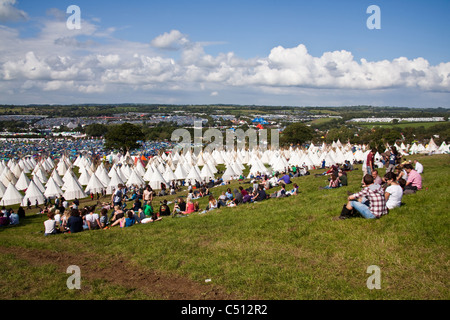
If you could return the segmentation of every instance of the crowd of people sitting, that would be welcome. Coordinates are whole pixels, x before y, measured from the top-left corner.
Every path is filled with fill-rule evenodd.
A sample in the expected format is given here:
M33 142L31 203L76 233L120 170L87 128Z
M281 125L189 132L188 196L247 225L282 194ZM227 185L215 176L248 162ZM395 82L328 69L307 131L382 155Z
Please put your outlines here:
M64 198L57 199L54 206L44 208L41 212L49 218L44 222L45 236L63 233L76 233L87 230L102 229L106 230L117 226L123 228L132 226L136 224L143 224L160 221L165 217L183 217L196 212L200 214L223 207L233 207L247 203L257 202L272 198L286 197L298 194L298 184L290 182L294 175L291 170L282 174L275 173L270 179L267 175L256 174L251 176L249 181L240 180L240 184L251 184L247 189L241 185L232 191L229 187L217 197L209 190L215 186L227 184L220 180L191 184L187 183L187 196L177 196L172 210L169 205L173 204L166 199L160 201L159 210L155 210L153 203L158 196L164 196L161 192L157 193L148 185L144 188L130 187L120 184L111 197L110 201L101 203L99 200L96 205L79 208L79 200L75 199L70 205ZM208 197L208 202L204 210L200 210L198 199ZM282 187L278 191L270 193L271 189L278 186ZM181 191L181 187L170 186L177 192ZM286 185L292 184L291 190L286 190Z
M258 173L251 175L247 181L243 178L238 180L240 185L232 190L228 188L219 195L215 195L211 192L212 188L229 184L221 179L190 183L171 183L168 188L161 188L160 192L155 192L148 184L144 189L136 186L128 187L120 184L111 196L110 201L104 202L97 201L97 204L80 208L80 201L76 198L70 203L62 197L55 199L54 203L43 208L40 213L45 215L49 218L44 223L44 234L49 235L61 233L77 233L85 230L106 229L117 227L130 227L137 223L143 224L160 221L165 217L184 217L196 212L202 214L223 207L234 207L249 203L258 202L273 198L279 198L297 195L299 191L298 184L291 182L292 178L310 174L304 167L294 167L282 173L275 172L270 176ZM415 159L415 167L409 162L398 163L399 158L395 157L395 166L388 165L384 177L379 176L379 168L367 167L362 182L362 189L359 193L349 194L348 201L343 207L340 219L345 219L356 216L362 216L366 218L378 218L386 214L391 210L401 205L403 194L408 193L413 193L422 188L422 180L423 166ZM322 173L314 176L329 176L328 185L319 189L332 189L348 185L347 172L354 170L353 165L347 160L342 166L338 164L332 166ZM18 213L3 207L0 213L0 226L11 225L17 225L20 219L26 216L23 208L19 207ZM176 194L182 191L183 186L187 187L187 196L177 196L173 202L169 202L165 199L160 202L159 209L155 210L153 203L157 197ZM208 197L205 209L200 210L198 199ZM271 192L274 187L280 187L275 191ZM291 184L292 188L286 189ZM171 204L175 205L170 209Z
M406 160L400 163L401 157L396 153L395 146L384 156L388 159L385 163L386 167L386 171L383 177L378 176L380 167L376 168L373 161L373 156L377 151L372 149L366 162L367 167L362 182L362 189L360 192L348 195L348 204L344 205L339 219L344 219L359 216L369 219L379 218L389 213L389 211L401 206L403 195L414 193L422 189L422 181L423 165L414 159L414 167L412 162Z

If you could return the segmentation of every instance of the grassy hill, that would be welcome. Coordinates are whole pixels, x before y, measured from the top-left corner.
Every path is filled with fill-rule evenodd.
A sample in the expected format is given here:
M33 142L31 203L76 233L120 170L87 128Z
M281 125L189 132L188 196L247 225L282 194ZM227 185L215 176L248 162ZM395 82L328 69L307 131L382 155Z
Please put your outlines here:
M312 175L293 179L300 187L300 195L230 208L223 208L206 213L177 218L165 218L159 222L122 229L118 228L46 237L42 234L44 217L29 212L19 226L0 229L0 299L251 299L295 300L310 299L449 299L449 183L450 157L446 155L414 156L424 164L424 190L402 198L405 205L390 212L388 216L372 221L359 218L335 221L347 199L347 191L355 192L360 190L361 170L352 171L349 176L349 186L332 190L318 190L327 183L326 177L313 177L321 170L313 171ZM80 266L82 281L80 290L69 290L65 284L69 276L65 270L71 265ZM381 289L368 290L366 283L369 276L367 267L377 265L381 271ZM233 190L239 183L212 189L216 197L229 186ZM208 200L200 199L200 208L204 208Z

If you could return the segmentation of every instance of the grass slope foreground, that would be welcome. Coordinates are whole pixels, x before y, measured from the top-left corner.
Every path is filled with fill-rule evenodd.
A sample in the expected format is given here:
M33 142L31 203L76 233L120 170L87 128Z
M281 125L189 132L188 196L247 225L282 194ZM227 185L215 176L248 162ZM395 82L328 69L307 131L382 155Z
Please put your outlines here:
M449 299L449 181L450 155L410 156L424 164L424 190L403 197L404 205L378 220L353 219L336 221L349 192L360 191L361 169L349 173L349 186L331 190L318 190L327 183L326 177L313 177L321 170L311 171L312 175L293 179L300 186L300 195L276 199L177 218L166 218L157 223L120 228L44 237L42 232L44 217L33 214L24 219L18 227L0 228L0 298L4 300L25 299L195 299L257 299L262 300L351 299L413 299ZM77 265L81 272L81 289L69 289L67 267ZM216 197L229 186L213 188ZM207 199L201 199L200 205L203 210ZM230 186L232 190L239 184L235 182ZM376 284L378 279L378 289L370 285Z

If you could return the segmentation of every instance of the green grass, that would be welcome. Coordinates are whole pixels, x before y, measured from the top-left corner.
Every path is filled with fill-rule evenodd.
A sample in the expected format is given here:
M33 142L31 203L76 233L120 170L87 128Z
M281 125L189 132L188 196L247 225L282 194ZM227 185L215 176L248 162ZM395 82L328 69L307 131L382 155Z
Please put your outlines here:
M169 276L179 276L187 278L201 285L208 279L228 293L232 293L244 299L449 299L449 211L448 202L450 159L448 155L416 156L425 165L424 190L403 198L404 206L391 211L389 215L377 220L371 221L360 218L341 221L335 221L347 197L347 191L360 191L361 169L349 174L349 186L333 190L319 190L317 187L326 185L326 178L312 175L293 179L300 187L300 195L211 211L202 215L196 214L180 218L165 218L162 222L146 225L136 225L130 228L92 231L74 235L59 235L50 239L42 235L44 216L30 215L17 227L0 230L0 248L25 248L47 252L65 252L69 254L96 255L106 261L122 256L144 271L155 270ZM137 290L130 292L127 288L98 280L90 280L81 292L74 292L65 288L66 274L56 270L52 264L36 266L12 254L0 256L0 297L6 299L154 299ZM381 290L370 290L365 286L369 275L366 271L372 264L381 268ZM240 184L236 182L228 186L215 187L212 192L217 196L229 186L232 190ZM207 200L202 198L199 202L202 209L206 206Z

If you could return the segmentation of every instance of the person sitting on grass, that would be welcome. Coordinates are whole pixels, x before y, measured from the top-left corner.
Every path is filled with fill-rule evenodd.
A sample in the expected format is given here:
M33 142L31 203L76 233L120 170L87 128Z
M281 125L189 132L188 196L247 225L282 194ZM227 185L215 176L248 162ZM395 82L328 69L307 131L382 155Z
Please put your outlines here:
M385 191L386 207L387 205L388 210L391 210L397 207L400 207L401 205L402 198L403 194L403 190L401 186L397 182L395 173L391 172L388 172L384 177L386 182L388 186Z
M422 178L420 174L415 170L414 169L412 165L408 163L408 164L403 165L408 175L408 177L406 181L405 190L410 190L414 191L414 192L422 189Z
M295 182L293 185L293 189L289 191L286 192L286 195L289 196L296 195L298 194L298 190L299 188L297 184Z
M329 178L329 183L328 185L324 187L320 187L319 189L331 189L338 188L340 185L340 181L338 175L335 173L334 172L331 176L330 180Z
M151 202L150 200L145 203L143 208L145 217L148 218L150 218L153 214L152 200Z
M349 196L348 201L346 208L350 210L354 209L360 213L364 218L369 219L374 219L379 218L388 213L388 209L387 209L384 191L382 188L370 188L371 185L373 185L373 178L371 174L366 174L363 179L364 188L359 192ZM369 206L367 203L363 203L357 200L364 198L363 197L367 198L369 202Z
M100 212L100 217L99 221L100 223L100 227L101 229L105 229L107 227L108 223L108 219L107 215L108 211L106 208L102 208Z
M56 226L56 222L54 219L54 214L53 212L49 212L47 213L48 221L47 219L44 223L44 227L45 229L44 234L45 236L54 235L58 233L59 233L59 231Z
M128 210L126 214L126 216L124 216L117 220L112 224L111 223L111 227L118 225L122 228L127 227L133 226L136 222L135 218L134 217L134 211L130 210Z
M373 169L375 170L372 170L372 176L374 179L374 184L382 185L383 182L382 181L381 177L380 177L377 169Z
M263 186L261 185L260 185L258 190L256 190L253 197L251 198L252 202L256 202L265 200L267 197L267 195L265 191Z
M232 193L230 188L227 188L227 190L225 194L226 198L225 201L230 200L234 199L233 198L233 193Z
M340 183L340 187L344 186L348 186L348 178L346 172L345 172L341 170L339 170L338 175Z
M98 214L96 213L95 212L95 206L91 206L93 207L88 207L88 212L85 217L86 222L89 230L95 230L100 228L100 218Z
M243 196L241 192L240 193L238 189L234 189L234 198L233 200L236 205L238 205L242 203L243 203Z
M187 198L186 204L185 205L185 209L184 211L180 211L181 214L186 215L190 214L194 212L195 212L195 205L192 199L193 198Z
M290 184L291 182L290 176L286 171L283 176L279 179L278 178L278 182L282 182L281 181L286 185L286 184Z
M76 233L81 232L84 230L83 225L83 220L78 209L73 209L72 208L70 217L68 219L66 227L68 228L70 233Z
M12 210L9 217L10 222L10 226L18 225L19 223L19 215Z
M177 200L175 200L174 210L172 212L172 216L176 216L175 215L186 211L186 203L182 197L181 197Z
M170 216L170 209L167 204L167 201L168 200L164 199L160 206L159 213L159 217L164 216Z

